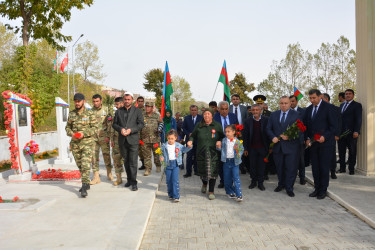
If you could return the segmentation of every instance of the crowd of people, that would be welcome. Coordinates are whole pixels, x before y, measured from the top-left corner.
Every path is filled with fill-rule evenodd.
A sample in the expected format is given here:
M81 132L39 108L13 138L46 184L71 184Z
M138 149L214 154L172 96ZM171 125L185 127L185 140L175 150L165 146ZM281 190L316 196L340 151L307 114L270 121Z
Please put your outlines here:
M112 158L115 166L116 180L113 185L122 185L122 172L126 171L126 180L125 187L130 187L132 191L137 191L137 170L143 170L146 177L152 173L152 157L157 172L161 172L161 166L165 167L165 172L169 199L175 202L179 202L179 171L186 169L183 177L187 178L198 175L202 182L201 193L207 193L210 200L215 199L216 178L220 180L217 188L224 188L228 197L240 202L243 198L241 187L240 174L250 173L249 189L257 188L262 191L266 189L264 182L268 180L268 174L277 174L278 184L273 191L278 192L285 190L288 197L295 197L294 186L298 175L300 185L305 185L305 167L311 165L314 181L314 191L308 196L325 199L330 178L337 179L336 173L345 173L347 163L350 176L355 174L357 143L362 121L362 105L354 100L354 90L348 89L338 95L341 105L338 107L330 103L330 96L314 88L307 93L311 104L305 108L299 107L297 96L280 96L278 110L272 112L268 110L265 96L259 94L253 98L255 104L247 107L241 104L240 96L236 94L231 96L231 103L224 101L218 103L211 101L208 108L202 108L200 113L197 105L192 104L189 109L190 114L182 118L178 111L174 118L171 109L165 109L165 117L161 119L160 114L154 111L154 102L144 102L144 97L138 97L135 106L132 93L126 92L123 97L115 98L116 111L114 115L102 105L102 98L99 94L92 97L94 107L90 110L85 108L85 97L78 92L74 97L75 109L70 112L66 128L67 134L72 137L71 144L72 153L81 172L82 183L81 196L86 197L91 185L100 184L99 169L99 150L102 149L108 179L113 181L110 153L112 146ZM292 137L288 131L298 123L304 128ZM93 170L93 180L89 179L91 166ZM340 158L336 158L336 142ZM138 169L138 158L143 165ZM341 167L336 171L337 162Z

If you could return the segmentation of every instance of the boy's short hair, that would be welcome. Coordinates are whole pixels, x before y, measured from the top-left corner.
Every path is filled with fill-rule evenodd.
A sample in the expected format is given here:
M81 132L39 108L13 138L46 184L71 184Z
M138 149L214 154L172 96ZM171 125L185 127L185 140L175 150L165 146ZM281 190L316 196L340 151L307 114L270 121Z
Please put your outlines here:
M172 129L168 131L166 135L167 135L167 137L171 135L173 135L177 137L178 137L178 134L176 130L174 129Z
M123 98L121 97L116 97L115 100L115 102L122 102L123 100Z
M227 125L225 128L225 129L229 128L234 131L236 131L236 126L233 124L229 124L231 125Z

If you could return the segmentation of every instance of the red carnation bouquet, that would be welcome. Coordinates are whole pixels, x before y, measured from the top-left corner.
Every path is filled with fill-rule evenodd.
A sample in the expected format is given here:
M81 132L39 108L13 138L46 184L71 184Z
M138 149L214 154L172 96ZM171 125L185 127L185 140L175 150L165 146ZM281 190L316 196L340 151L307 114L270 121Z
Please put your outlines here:
M289 126L283 134L283 135L288 136L288 140L293 140L299 138L299 133L302 132L302 133L306 131L306 127L301 120L297 119L296 123L295 121L291 126ZM264 162L268 163L269 161L269 156L272 151L273 146L274 148L275 143L271 142L270 146L269 147L269 152L265 158L264 157ZM281 136L277 137L280 141Z
M317 134L314 134L313 138L310 138L310 142L307 146L306 144L306 148L311 146L314 142L316 142L320 140L321 136L319 133L315 133Z
M30 155L30 156L32 160L33 164L35 164L35 155L38 151L39 153L39 145L35 143L36 142L32 140L26 144L24 148L24 153L28 155Z

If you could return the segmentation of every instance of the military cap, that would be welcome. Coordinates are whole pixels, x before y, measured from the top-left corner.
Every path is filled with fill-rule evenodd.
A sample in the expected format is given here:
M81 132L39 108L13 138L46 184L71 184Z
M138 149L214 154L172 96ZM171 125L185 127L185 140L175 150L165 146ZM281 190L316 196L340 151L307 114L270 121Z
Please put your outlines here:
M85 100L85 96L84 95L80 93L76 93L74 96L74 100L79 100L77 101Z
M261 104L265 102L266 101L266 97L263 95L257 95L253 97L253 99L257 104Z
M154 105L154 103L149 101L147 101L146 103L145 101L145 106L148 106L153 107Z

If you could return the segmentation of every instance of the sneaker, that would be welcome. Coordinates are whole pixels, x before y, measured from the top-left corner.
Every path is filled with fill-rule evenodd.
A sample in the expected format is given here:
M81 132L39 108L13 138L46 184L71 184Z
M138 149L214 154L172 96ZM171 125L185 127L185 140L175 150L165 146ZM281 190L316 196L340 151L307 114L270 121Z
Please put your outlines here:
M168 197L169 200L173 200L173 197Z
M216 198L214 194L209 194L208 198L210 199L208 200L214 200Z
M173 199L174 204L175 203L177 203L181 200L178 198L177 198Z
M239 202L243 201L243 197L242 196L238 196L240 197L237 197L236 201Z
M228 198L233 199L237 198L236 197L236 195L234 194L227 194Z

